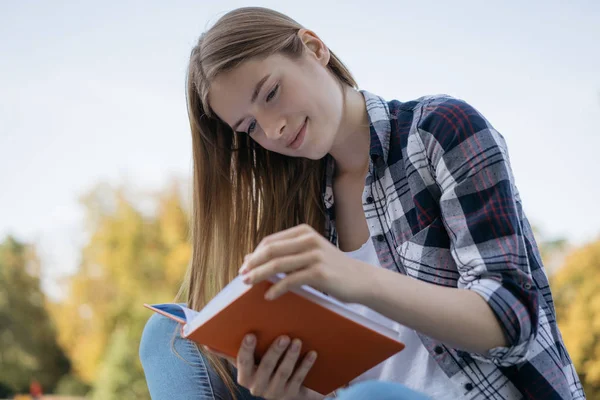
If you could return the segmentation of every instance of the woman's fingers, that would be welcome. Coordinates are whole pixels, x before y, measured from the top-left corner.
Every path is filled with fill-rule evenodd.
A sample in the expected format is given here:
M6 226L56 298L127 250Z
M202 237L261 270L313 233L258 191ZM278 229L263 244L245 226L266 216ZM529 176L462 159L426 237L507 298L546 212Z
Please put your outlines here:
M305 224L301 224L282 231L277 232L266 237L261 241L257 247L257 249L276 241L298 236L314 231L309 225Z
M244 278L244 282L248 284L254 284L266 279L275 274L280 272L289 273L306 267L311 265L319 260L318 252L313 250L310 251L274 258L264 264L259 266L248 272Z
M271 242L264 245L259 245L256 249L245 261L240 271L242 274L252 270L252 269L267 263L271 260L285 256L300 253L309 250L314 246L314 240L311 234L304 234L299 236L293 236Z
M273 300L277 298L285 293L291 289L299 287L305 284L310 283L313 278L315 272L308 269L304 269L296 272L287 276L269 288L265 294L265 298L268 300Z
M282 336L275 340L262 358L258 366L255 365L254 353L256 348L256 337L250 333L244 339L237 356L237 379L239 384L249 389L252 395L271 399L288 398L295 398L299 392L306 376L316 360L316 353L312 351L308 353L297 368L297 363L303 343L298 339L294 339L290 344L290 337ZM224 355L205 346L209 352L222 356Z
M303 242L309 242L320 236L316 231L306 224L302 224L268 236L263 239L252 253L246 255L244 259L244 263L240 269L240 274L266 262L269 258L271 254L280 254L281 250L286 250L292 241L299 246L303 246ZM300 238L300 241L296 240Z
M249 388L253 396L263 396L268 388L271 377L281 357L289 345L290 341L289 337L283 336L275 340L262 358L254 376L254 380L252 386Z
M255 361L254 356L256 344L256 337L251 334L247 334L243 340L238 353L236 365L237 367L237 379L239 384L247 388L252 385L255 366Z
M267 390L267 394L278 399L286 389L288 381L295 369L302 345L301 341L298 339L294 339L286 352L284 357L273 376L272 376L270 384Z
M307 353L300 365L296 370L289 381L286 390L287 393L297 393L300 389L308 373L316 361L317 355L316 351L311 351Z

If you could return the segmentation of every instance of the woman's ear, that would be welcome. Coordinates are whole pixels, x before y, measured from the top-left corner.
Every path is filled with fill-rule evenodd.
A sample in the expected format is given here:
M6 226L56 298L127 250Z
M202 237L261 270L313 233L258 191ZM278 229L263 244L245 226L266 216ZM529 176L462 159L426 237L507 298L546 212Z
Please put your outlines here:
M301 39L308 53L308 55L313 57L318 60L321 65L325 66L329 63L330 57L330 53L328 48L320 39L315 33L309 30L305 29L301 29L298 31L298 35Z

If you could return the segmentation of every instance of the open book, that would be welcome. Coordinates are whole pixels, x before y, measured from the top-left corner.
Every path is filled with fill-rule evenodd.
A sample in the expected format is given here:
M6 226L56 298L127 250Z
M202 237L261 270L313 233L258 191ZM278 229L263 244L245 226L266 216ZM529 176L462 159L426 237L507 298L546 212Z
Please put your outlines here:
M322 394L326 395L347 384L358 376L402 350L406 346L398 340L397 332L359 314L343 303L308 286L293 290L272 301L264 300L267 289L286 275L279 274L255 285L244 284L241 276L236 277L199 312L174 303L147 305L143 306L181 323L181 336L235 358L245 335L253 332L257 338L256 358L262 357L275 339L281 335L288 335L291 339L298 338L303 342L299 363L308 351L315 350L318 354L317 360L304 381L305 386Z

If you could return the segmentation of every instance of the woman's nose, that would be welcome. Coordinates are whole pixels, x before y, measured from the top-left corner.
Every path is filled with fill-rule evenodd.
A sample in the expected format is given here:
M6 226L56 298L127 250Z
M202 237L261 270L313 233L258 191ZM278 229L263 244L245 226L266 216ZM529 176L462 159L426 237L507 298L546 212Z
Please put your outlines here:
M268 139L272 140L276 140L280 139L283 135L284 130L285 126L285 120L282 118L278 118L272 117L270 118L264 118L264 121L262 123L258 122L263 128L263 130Z

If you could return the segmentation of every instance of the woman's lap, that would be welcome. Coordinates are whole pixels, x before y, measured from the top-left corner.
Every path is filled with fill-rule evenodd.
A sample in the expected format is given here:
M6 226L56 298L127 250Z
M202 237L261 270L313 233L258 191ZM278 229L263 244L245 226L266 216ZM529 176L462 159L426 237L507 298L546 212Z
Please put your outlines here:
M159 314L153 314L146 324L140 343L139 354L152 400L188 400L192 399L209 400L230 400L229 392L224 384L199 351L194 343L179 336L179 324ZM371 399L420 400L426 399L425 396L412 391L401 385L387 382L371 381L357 384L347 389L340 391L339 398L343 400ZM259 398L252 396L248 390L240 386L238 400L259 400Z

